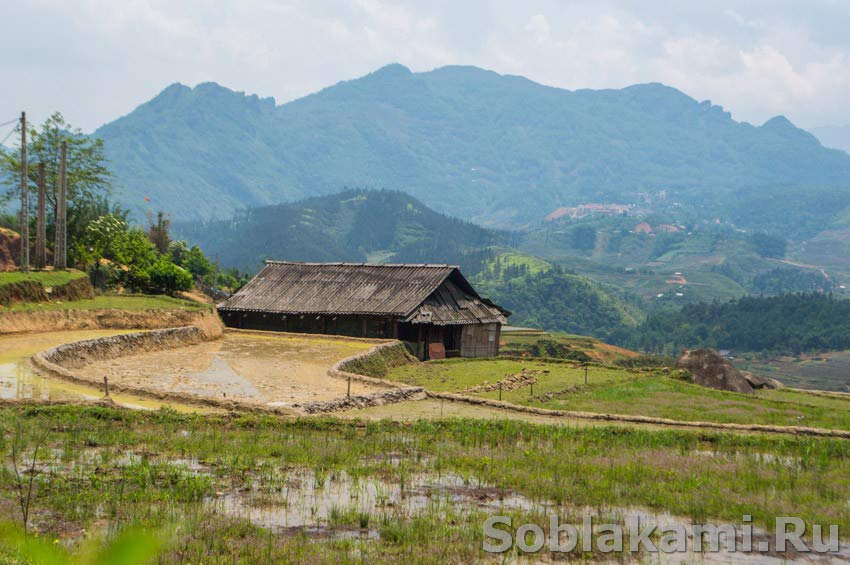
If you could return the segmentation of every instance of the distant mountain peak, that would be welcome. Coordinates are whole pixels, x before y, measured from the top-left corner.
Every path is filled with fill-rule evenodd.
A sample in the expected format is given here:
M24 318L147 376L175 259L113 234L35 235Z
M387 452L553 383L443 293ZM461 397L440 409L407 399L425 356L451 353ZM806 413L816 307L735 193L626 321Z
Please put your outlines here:
M570 91L474 67L450 66L416 74L397 62L363 77L340 83L270 110L273 100L246 95L215 83L202 83L193 88L176 83L129 115L98 130L127 203L142 217L137 194L148 194L176 218L230 217L234 209L282 202L337 192L347 186L396 188L417 197L436 210L490 225L521 224L540 219L554 208L587 202L622 202L650 186L667 189L683 202L691 200L727 210L738 186L850 185L850 156L824 149L816 140L780 116L758 127L736 121L719 106L698 102L675 88L654 82L618 89Z
M791 121L783 115L777 115L765 122L762 127L769 128L774 128L778 129L785 128L790 128L797 129Z
M405 66L399 63L390 63L367 75L363 78L393 78L412 75L413 74L411 70Z

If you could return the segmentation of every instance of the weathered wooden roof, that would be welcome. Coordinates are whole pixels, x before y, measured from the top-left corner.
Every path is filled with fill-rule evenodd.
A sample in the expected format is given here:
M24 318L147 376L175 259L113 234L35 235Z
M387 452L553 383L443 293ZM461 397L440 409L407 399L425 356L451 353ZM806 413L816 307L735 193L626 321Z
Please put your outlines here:
M478 295L456 266L440 264L390 264L380 265L360 263L314 263L267 261L264 269L242 289L219 306L221 311L250 311L288 314L375 315L396 317L415 323L458 324L504 322L507 312Z

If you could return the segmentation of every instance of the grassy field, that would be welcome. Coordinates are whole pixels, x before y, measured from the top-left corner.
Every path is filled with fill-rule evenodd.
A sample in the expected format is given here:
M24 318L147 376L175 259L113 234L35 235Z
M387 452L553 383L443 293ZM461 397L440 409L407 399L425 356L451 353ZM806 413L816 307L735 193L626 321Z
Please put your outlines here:
M619 360L634 358L640 355L630 350L607 344L593 337L571 335L559 332L548 332L540 330L529 330L507 331L503 330L501 336L500 351L502 355L513 356L532 356L569 358L571 353L575 352L586 355L589 360L602 363L612 363Z
M19 271L7 272L0 272L0 286L25 281L35 281L46 287L60 286L72 281L87 276L83 272L71 269L62 271L33 271L27 275Z
M209 305L187 300L161 295L101 295L91 299L71 301L59 301L39 303L22 303L16 304L4 310L11 311L71 310L109 309L132 310L173 309L177 308L188 309L210 309Z
M850 430L850 399L827 399L791 391L763 391L753 396L704 388L659 372L636 372L618 368L594 366L589 368L586 385L584 369L577 365L536 360L519 361L505 360L471 360L458 359L406 365L393 369L388 378L422 386L433 391L456 392L486 383L494 383L524 370L535 371L538 381L533 390L528 386L502 392L502 401L550 409L651 416L681 420L819 427ZM501 392L476 392L472 395L498 399Z
M765 361L759 360L748 360L735 362L743 369L774 378L791 387L844 392L850 392L850 351L839 351L801 358L784 357Z
M808 523L837 524L843 532L850 527L850 441L675 431L643 431L609 427L583 428L537 425L513 421L453 420L419 421L411 424L313 419L288 420L252 415L203 416L76 406L30 407L0 407L4 465L0 474L0 508L6 519L22 523L18 492L31 494L28 530L39 535L28 545L59 556L85 551L132 528L143 528L155 554L164 562L467 562L488 557L481 552L483 518L496 514L511 516L515 524L532 522L548 528L547 514L557 512L564 522L577 523L586 511L614 521L635 510L681 517L686 521L722 520L737 523L748 513L756 526L768 526L791 510ZM0 528L0 559L15 561L27 552L6 527ZM28 473L16 477L15 464L29 468L39 445L31 492ZM576 551L572 558L602 557Z

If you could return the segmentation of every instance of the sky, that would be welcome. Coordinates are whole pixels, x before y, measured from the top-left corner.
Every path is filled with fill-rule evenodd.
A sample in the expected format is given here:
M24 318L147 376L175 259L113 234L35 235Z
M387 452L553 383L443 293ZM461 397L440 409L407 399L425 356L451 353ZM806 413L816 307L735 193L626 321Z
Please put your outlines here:
M451 64L473 65L563 88L619 88L637 83L661 82L677 88L700 101L708 99L730 111L736 119L758 124L782 113L802 128L850 123L850 0L665 0L522 1L478 0L383 1L265 0L0 0L0 124L26 111L36 122L59 110L69 122L88 131L127 113L174 82L192 85L210 80L249 94L274 97L280 104L397 61L417 72Z

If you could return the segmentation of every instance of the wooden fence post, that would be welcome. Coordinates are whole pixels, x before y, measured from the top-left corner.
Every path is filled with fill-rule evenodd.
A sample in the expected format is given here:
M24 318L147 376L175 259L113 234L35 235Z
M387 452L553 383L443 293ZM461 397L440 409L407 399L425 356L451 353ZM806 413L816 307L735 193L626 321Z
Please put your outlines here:
M103 380L104 382L105 397L109 397L108 377L104 376Z

